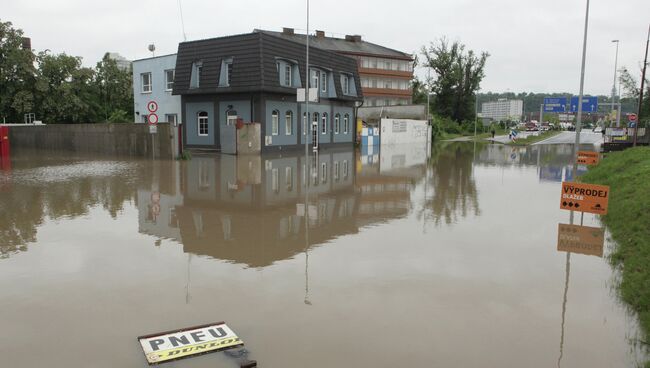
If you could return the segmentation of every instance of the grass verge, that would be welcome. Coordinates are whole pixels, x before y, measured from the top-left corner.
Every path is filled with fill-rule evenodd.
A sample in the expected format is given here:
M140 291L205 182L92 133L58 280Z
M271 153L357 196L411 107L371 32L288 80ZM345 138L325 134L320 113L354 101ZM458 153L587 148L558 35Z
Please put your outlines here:
M638 147L610 154L597 165L593 167L580 179L584 182L610 186L610 196L608 214L602 217L603 222L607 225L617 246L610 257L611 263L616 266L621 266L622 274L619 290L621 298L638 314L646 343L650 334L650 147ZM650 368L650 361L645 366Z
M523 146L535 143L552 137L561 133L561 131L553 130L548 130L537 136L530 136L524 139L517 139L516 142L509 142L505 144L516 146Z

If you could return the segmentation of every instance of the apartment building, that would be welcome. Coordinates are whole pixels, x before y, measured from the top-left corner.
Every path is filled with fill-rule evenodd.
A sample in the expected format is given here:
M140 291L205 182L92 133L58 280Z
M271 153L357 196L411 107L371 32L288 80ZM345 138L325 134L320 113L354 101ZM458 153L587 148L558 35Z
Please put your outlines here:
M523 100L516 100L498 99L497 101L493 101L482 103L482 108L481 110L483 118L489 118L495 121L503 121L507 120L514 121L520 121L523 113Z
M401 105L407 105L412 103L412 91L410 82L413 78L413 57L409 54L362 40L361 35L348 35L343 38L339 38L326 36L324 31L316 31L314 35L311 35L309 41L311 46L331 51L354 58L357 62L363 96L363 107ZM293 28L283 28L283 32L278 32L262 30L255 30L255 32L262 32L275 35L291 41L299 42L304 44L306 40L305 34L296 34Z

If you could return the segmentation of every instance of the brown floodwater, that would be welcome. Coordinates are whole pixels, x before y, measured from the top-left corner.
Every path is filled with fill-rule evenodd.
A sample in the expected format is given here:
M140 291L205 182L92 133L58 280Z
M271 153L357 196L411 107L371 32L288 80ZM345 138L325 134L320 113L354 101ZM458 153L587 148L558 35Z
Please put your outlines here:
M570 212L559 210L560 181L572 179L572 147L561 145L518 148L457 142L424 147L400 146L364 151L323 151L306 161L303 155L195 157L187 162L136 160L14 150L10 168L0 171L0 352L2 367L147 367L136 336L224 320L245 342L249 359L256 359L261 367L634 367L648 357L637 344L638 323L616 296L617 273L606 261L613 245L605 233L604 257L558 251L558 224L570 224ZM220 352L168 363L166 367L238 367L236 360ZM575 214L573 223L599 228L597 216Z

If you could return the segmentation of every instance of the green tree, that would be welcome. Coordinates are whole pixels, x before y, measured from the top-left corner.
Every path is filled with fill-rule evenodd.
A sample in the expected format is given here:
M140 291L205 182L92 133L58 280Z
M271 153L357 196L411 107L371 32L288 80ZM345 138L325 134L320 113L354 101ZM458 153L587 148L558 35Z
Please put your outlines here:
M435 114L444 117L448 117L457 122L475 119L475 105L476 93L484 76L484 67L489 54L483 51L479 56L472 50L466 50L466 46L458 42L450 43L443 38L435 42L432 42L428 48L422 47L421 53L425 61L424 65L430 68L436 75L435 79L427 82L433 95L432 108Z
M132 75L131 70L123 70L118 67L116 61L110 58L107 52L101 61L97 63L96 70L95 83L98 93L98 98L100 106L101 121L108 121L110 116L116 111L121 111L126 112L129 116L133 116L133 92ZM128 121L132 121L132 117Z
M625 92L625 97L632 100L636 101L635 105L638 109L638 103L640 92L640 88L637 79L632 76L625 67L619 76L622 88ZM650 120L650 79L646 78L645 83L645 89L641 109L641 113L639 117L639 121L646 122Z
M37 104L36 113L38 117L49 123L86 123L96 121L97 104L93 85L94 71L89 68L81 67L81 58L70 56L65 54L51 55L46 52L40 52L37 57L38 68L36 82L36 98Z
M33 112L35 99L34 92L36 70L34 66L35 56L31 49L23 49L23 32L18 29L14 29L11 22L4 22L0 21L0 116L10 122L22 122L24 113Z

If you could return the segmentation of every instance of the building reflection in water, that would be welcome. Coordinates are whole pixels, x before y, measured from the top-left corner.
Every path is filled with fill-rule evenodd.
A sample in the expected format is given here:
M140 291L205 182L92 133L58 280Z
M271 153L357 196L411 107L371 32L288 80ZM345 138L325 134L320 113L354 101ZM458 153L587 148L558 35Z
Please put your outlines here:
M310 153L307 164L301 153L291 153L280 156L241 156L195 157L190 161L177 164L178 175L172 175L170 191L160 191L153 180L152 187L138 189L138 201L140 232L160 237L174 239L181 243L185 252L243 264L249 267L265 267L279 260L287 259L339 236L358 233L358 228L405 216L411 211L411 193L414 187L425 176L427 147L415 148L408 146L387 147L384 151L364 154L350 150L322 151L316 154ZM307 207L309 240L306 248L305 197L307 189L309 201Z

